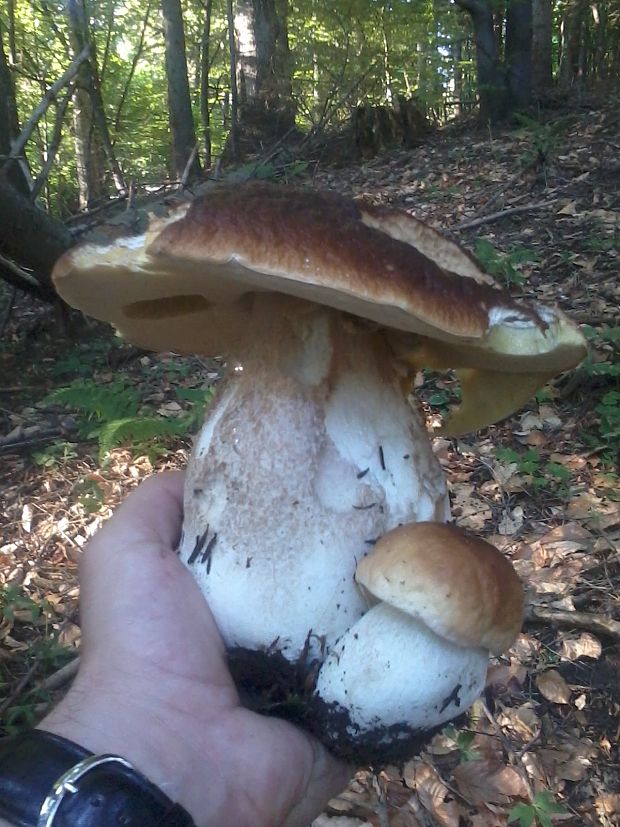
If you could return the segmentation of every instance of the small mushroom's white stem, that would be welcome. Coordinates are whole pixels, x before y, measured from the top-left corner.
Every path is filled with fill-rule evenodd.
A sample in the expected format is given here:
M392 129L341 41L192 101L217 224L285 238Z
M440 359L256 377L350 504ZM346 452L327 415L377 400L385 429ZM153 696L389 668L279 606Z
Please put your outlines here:
M314 651L323 643L329 647L368 608L353 579L356 563L383 533L403 522L447 519L448 510L444 479L421 421L402 394L400 380L381 335L331 310L308 303L271 296L255 299L247 347L238 355L242 370L230 371L212 406L189 463L186 486L184 536L180 556L188 564L208 600L227 645L256 649L272 647L294 661L309 643Z
M383 602L372 608L336 642L321 668L316 687L318 697L328 705L348 711L351 737L359 732L361 737L397 724L403 727L403 733L427 730L451 719L466 711L483 689L489 657L488 651L478 647L463 647L439 637L421 622Z

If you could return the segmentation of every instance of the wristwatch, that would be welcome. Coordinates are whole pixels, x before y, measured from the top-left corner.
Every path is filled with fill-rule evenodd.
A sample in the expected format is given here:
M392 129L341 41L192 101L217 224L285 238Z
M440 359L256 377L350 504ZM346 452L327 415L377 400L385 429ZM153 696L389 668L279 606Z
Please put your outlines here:
M123 827L195 827L193 820L185 809L172 801L124 758L114 755L95 755L74 743L57 735L37 729L23 734L0 739L0 816L18 827Z

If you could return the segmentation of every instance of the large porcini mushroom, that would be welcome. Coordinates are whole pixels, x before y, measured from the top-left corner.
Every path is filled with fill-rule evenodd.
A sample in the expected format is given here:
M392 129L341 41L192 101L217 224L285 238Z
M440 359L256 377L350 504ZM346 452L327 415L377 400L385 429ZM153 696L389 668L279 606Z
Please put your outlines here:
M377 538L403 523L447 520L448 504L443 476L421 422L403 392L404 379L420 365L452 366L465 371L463 403L451 431L480 427L517 409L548 377L579 362L585 347L578 329L557 309L518 303L496 287L471 257L432 229L405 214L362 205L336 195L256 183L215 188L164 220L156 221L145 235L123 239L107 247L86 245L70 251L58 262L53 275L59 294L70 304L114 324L126 339L144 347L206 354L225 353L236 367L223 382L196 443L187 473L184 532L180 553L206 595L227 645L239 655L260 651L293 665L295 674L311 672L340 637L366 613L367 603L352 579L356 565Z
M510 647L520 630L523 610L523 589L512 566L494 546L452 525L422 522L397 527L383 536L356 568L355 579L369 597L370 608L331 648L319 672L316 691L327 737L337 744L347 744L353 753L359 743L383 756L387 746L392 760L402 747L409 750L412 740L464 712L483 690L490 652L497 656Z

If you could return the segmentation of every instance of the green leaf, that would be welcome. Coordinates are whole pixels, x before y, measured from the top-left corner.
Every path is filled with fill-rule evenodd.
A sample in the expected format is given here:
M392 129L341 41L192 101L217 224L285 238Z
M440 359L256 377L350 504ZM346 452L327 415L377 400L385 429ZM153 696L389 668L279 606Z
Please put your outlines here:
M535 809L531 804L519 803L510 810L508 814L508 824L517 821L519 822L519 827L531 827L536 816Z

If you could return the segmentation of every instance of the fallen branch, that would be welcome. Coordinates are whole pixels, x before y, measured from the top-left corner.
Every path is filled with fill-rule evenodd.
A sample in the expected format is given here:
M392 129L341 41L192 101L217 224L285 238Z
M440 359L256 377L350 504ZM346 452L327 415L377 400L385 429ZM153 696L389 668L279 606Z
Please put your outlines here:
M458 231L469 229L500 220L510 215L542 209L553 205L554 200L541 202L535 204L529 204L509 208L469 221L462 222L451 229Z
M65 223L68 225L83 219L88 218L112 207L127 199L127 193L124 193L117 196L110 198L103 203L89 210L85 210L67 218ZM81 227L70 227L70 232L75 234L87 230L90 225L85 224Z
M540 622L545 621L557 626L577 628L608 636L620 641L620 622L606 617L589 613L568 611L539 606L531 605L526 607L525 616L526 621Z
M30 434L26 433L18 434L14 435L10 434L4 437L0 437L0 454L13 453L19 453L23 450L61 438L69 439L70 435L66 429L52 428L48 429L40 429L35 433Z
M36 689L40 691L46 691L50 692L61 688L71 681L77 673L80 662L80 657L78 656L64 665L55 672L45 678L37 685Z

